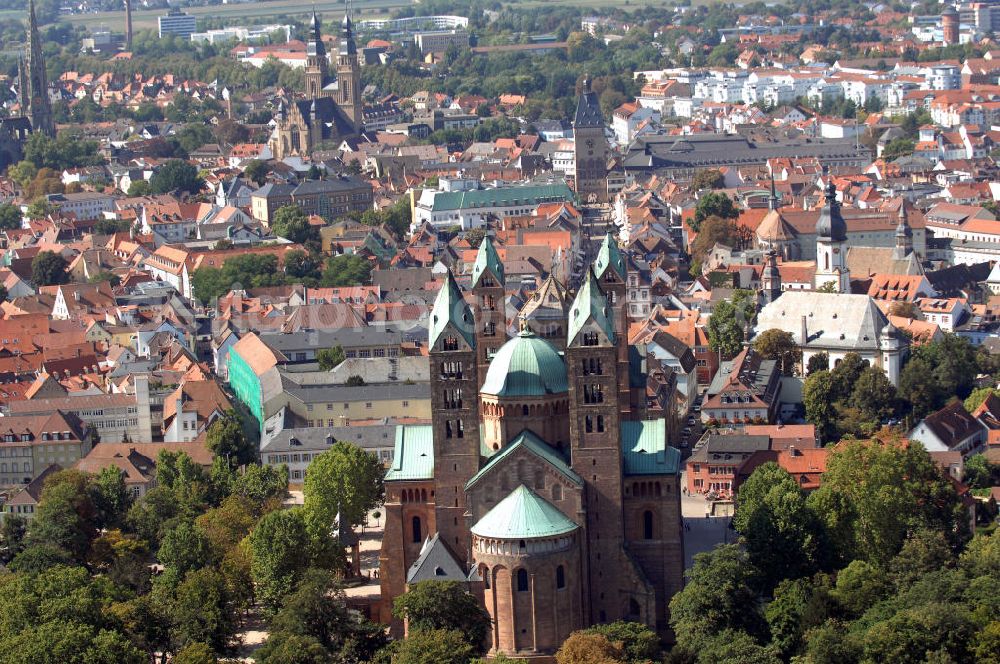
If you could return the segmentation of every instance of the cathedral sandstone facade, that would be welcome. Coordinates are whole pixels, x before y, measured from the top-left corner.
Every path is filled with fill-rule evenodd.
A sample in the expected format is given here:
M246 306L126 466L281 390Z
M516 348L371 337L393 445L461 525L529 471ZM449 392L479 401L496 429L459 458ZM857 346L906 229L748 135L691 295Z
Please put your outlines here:
M529 316L520 319L520 331L510 338L504 314L504 269L489 238L484 239L473 269L471 288L463 293L451 273L437 296L430 323L433 425L399 427L393 464L386 476L386 525L381 553L382 621L392 622L392 603L411 583L428 578L463 580L482 601L492 620L490 652L535 660L548 661L573 629L619 620L642 621L666 636L669 598L681 587L683 560L678 451L668 446L664 420L643 419L647 384L638 367L630 365L624 310L627 263L610 234L566 309L564 352L533 332Z
M321 21L314 11L311 21L304 78L306 98L282 100L276 113L276 126L270 140L270 146L276 159L283 159L290 156L309 156L321 143L334 141L358 134L363 130L363 109L361 95L361 80L358 56L350 14L344 14L338 48L335 79L329 75L329 60L321 32Z

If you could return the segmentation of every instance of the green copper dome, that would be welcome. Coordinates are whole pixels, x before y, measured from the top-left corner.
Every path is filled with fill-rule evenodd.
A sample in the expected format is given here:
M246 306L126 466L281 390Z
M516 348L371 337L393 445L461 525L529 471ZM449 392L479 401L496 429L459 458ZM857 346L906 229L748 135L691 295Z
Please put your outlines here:
M526 329L502 346L491 361L481 392L487 394L506 397L524 397L566 393L568 389L565 363L553 345Z
M520 485L477 522L471 529L473 534L485 538L514 540L553 537L572 532L580 527L557 508L523 485Z

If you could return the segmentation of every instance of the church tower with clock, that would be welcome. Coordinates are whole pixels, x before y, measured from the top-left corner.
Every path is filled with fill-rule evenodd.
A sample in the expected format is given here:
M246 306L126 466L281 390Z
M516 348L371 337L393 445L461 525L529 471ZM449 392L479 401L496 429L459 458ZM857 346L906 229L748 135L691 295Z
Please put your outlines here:
M607 167L609 148L605 134L605 124L596 93L591 90L591 82L588 75L584 80L573 121L574 137L574 178L576 191L582 203L604 203L608 202L607 177Z

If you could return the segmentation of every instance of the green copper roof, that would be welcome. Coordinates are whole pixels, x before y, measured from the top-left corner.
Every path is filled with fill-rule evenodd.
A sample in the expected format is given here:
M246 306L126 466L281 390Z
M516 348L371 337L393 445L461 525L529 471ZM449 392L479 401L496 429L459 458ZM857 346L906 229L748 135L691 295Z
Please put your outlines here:
M504 283L504 268L490 237L485 235L477 253L477 257L473 266L472 279L472 286L475 287L483 273L490 271L498 281L497 285L502 286Z
M589 319L593 319L602 330L612 344L615 338L612 322L612 314L606 297L600 287L592 270L588 270L583 282L570 309L568 330L567 345L571 345Z
M537 336L529 329L525 329L501 347L491 361L480 392L487 394L508 397L539 396L566 393L568 389L565 363L555 348L547 341Z
M488 474L501 460L510 456L517 450L523 448L529 451L546 462L570 481L577 485L582 486L583 482L579 475L569 467L566 461L557 450L547 444L530 430L525 430L520 433L508 444L494 454L487 462L480 471L469 480L466 485L467 490Z
M675 474L679 471L680 461L680 451L667 445L665 420L661 418L656 420L632 421L622 421L621 426L621 440L624 463L625 475L660 475Z
M609 268L613 269L623 282L626 278L626 268L624 258L617 242L609 231L605 236L603 240L597 256L594 262L594 271L599 280Z
M473 534L482 537L514 540L553 537L574 531L580 527L554 506L522 484L477 522L472 529Z
M574 202L575 196L565 183L558 184L532 185L518 185L505 187L457 192L440 192L435 194L432 205L433 212L502 207L533 207L542 203L557 202Z
M470 347L475 347L474 328L474 320L471 312L463 297L462 293L449 269L445 285L438 292L431 314L431 318L429 326L429 344L432 348L450 322L457 332L461 334Z
M387 471L384 479L388 481L397 480L424 480L433 479L434 462L433 445L433 427L429 425L401 425L396 427L396 434L392 466Z

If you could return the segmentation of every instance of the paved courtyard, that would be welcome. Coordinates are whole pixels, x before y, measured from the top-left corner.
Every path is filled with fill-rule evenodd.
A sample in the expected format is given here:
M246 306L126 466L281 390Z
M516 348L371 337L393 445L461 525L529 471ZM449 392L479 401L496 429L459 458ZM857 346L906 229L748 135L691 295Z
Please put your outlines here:
M711 516L711 504L699 495L682 495L682 514L685 530L684 535L685 569L690 568L696 554L709 551L718 544L732 542L737 534L728 527L731 521L731 506L723 505L716 505L716 513L722 512L723 515ZM681 487L686 486L686 476L682 470Z

